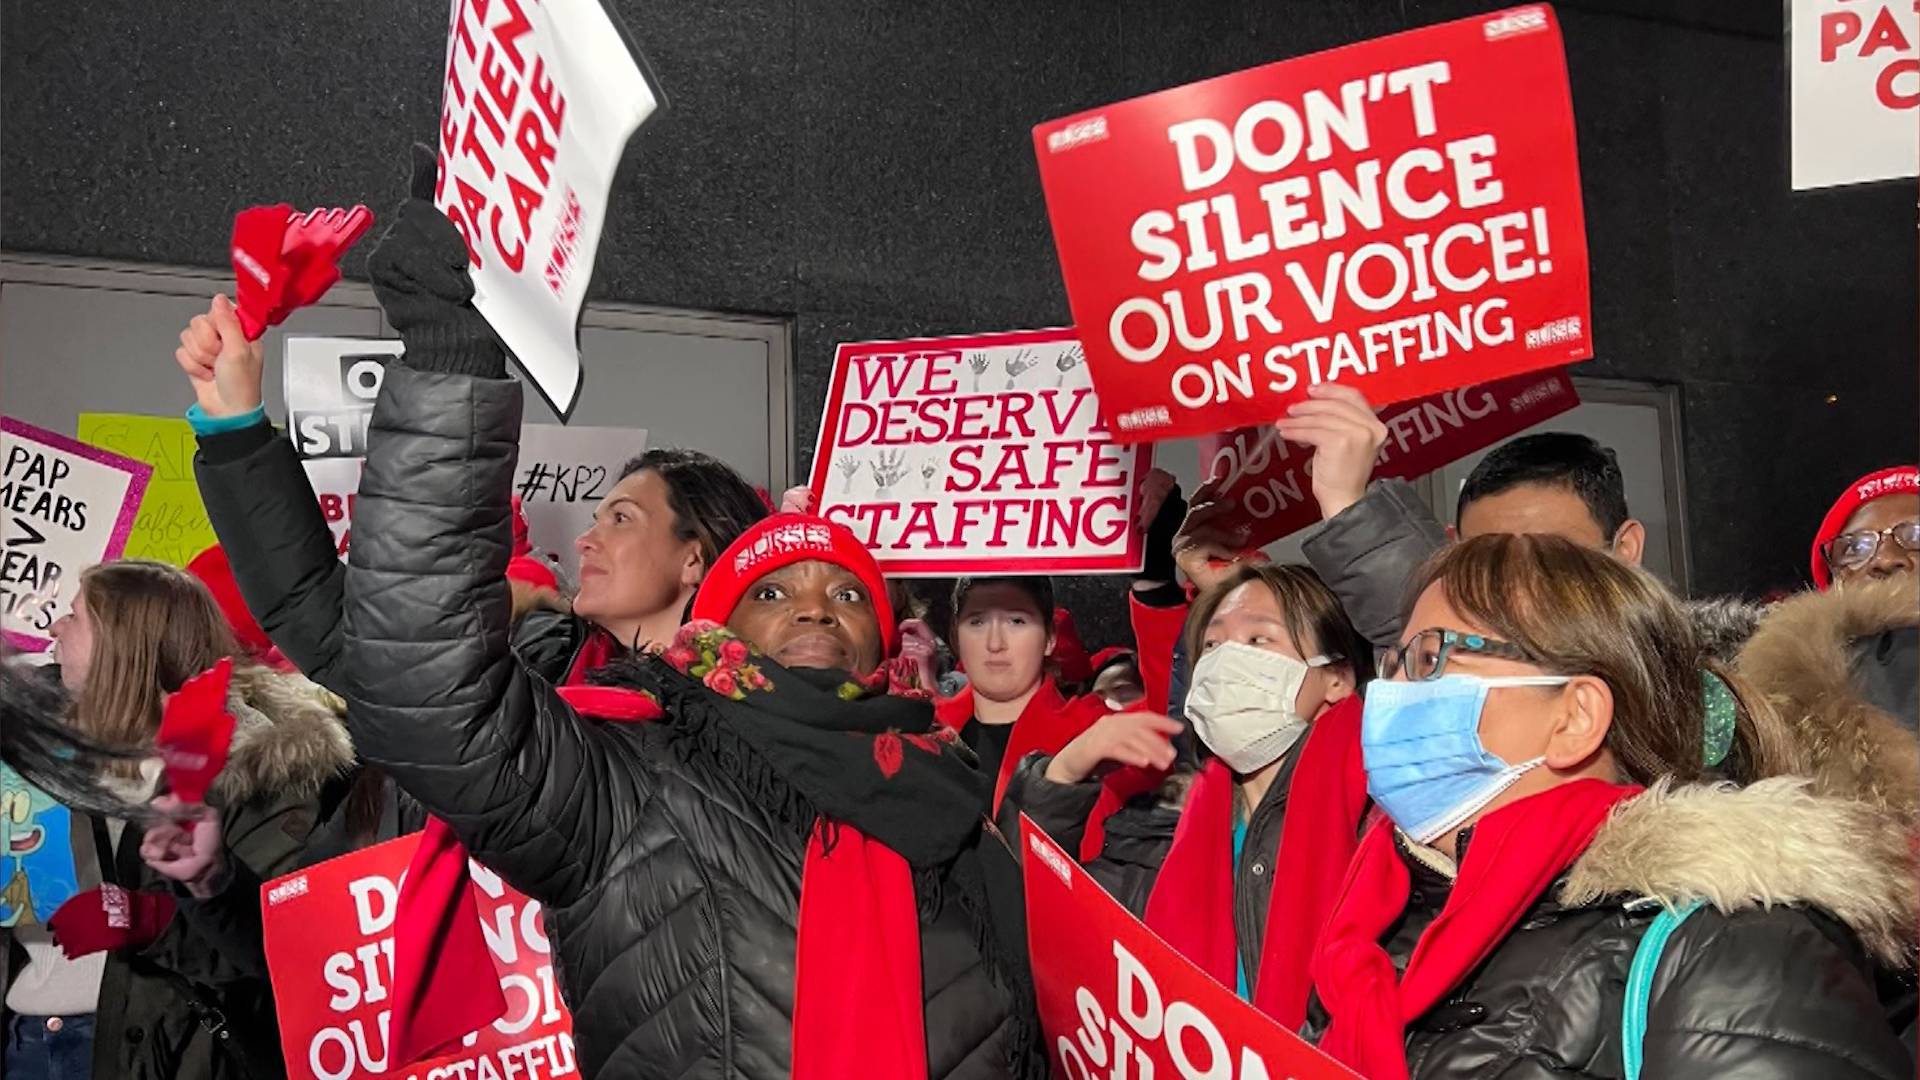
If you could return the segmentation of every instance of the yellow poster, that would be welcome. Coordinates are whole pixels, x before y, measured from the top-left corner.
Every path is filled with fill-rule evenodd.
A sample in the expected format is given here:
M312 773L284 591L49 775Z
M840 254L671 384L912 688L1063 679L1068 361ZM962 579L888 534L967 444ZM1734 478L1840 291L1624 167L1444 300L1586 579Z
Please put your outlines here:
M197 444L186 419L125 414L83 413L78 418L79 440L151 464L154 470L125 551L126 558L148 559L183 566L216 541L196 486L192 463Z

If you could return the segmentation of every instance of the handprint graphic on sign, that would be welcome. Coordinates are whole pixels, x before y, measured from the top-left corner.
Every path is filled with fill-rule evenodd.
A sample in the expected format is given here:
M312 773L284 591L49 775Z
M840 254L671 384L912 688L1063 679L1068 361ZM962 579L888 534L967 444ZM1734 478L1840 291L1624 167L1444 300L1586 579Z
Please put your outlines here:
M984 352L973 352L968 355L967 362L973 373L972 390L977 393L981 391L981 379L990 366L990 357Z
M1062 352L1055 362L1059 374L1056 387L1063 388L1070 373L1084 362L1085 356L1083 347L1077 343Z
M882 452L878 459L871 464L878 499L887 499L892 497L892 490L907 473L903 449L890 452Z
M853 490L853 484L860 467L858 460L851 455L843 455L836 461L836 467L844 476L843 494L851 494Z
M1009 377L1006 389L1011 390L1015 389L1017 379L1027 371L1038 365L1039 360L1031 349L1023 349L1007 360L1005 368Z
M933 460L927 460L920 469L924 490L933 491L935 479L939 470L937 462Z

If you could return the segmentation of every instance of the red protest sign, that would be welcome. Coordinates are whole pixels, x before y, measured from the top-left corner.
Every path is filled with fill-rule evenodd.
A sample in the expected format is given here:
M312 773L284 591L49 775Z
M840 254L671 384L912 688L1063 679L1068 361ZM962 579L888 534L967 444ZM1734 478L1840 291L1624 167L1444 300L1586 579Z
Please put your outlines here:
M558 993L541 907L476 863L471 864L474 895L508 1009L503 1017L465 1039L456 1052L388 1072L394 968L393 929L401 881L420 839L417 833L344 856L269 882L262 891L265 948L279 1019L282 1044L289 1080L359 1080L387 1074L399 1080L443 1080L515 1077L536 1080L573 1075L578 1072L570 1015Z
M1376 461L1374 478L1410 478L1424 475L1576 407L1580 399L1565 370L1523 375L1479 386L1467 387L1381 409L1377 415L1390 431ZM1220 481L1219 495L1237 506L1217 519L1218 528L1249 525L1248 547L1263 547L1319 521L1321 514L1311 489L1311 450L1279 439L1273 426L1240 429L1201 440L1202 474Z
M1356 1075L1263 1015L1168 946L1101 889L1071 857L1023 815L1021 826L1030 949L1039 1012L1055 1076L1071 1080L1126 1076L1213 1080L1356 1080Z
M1142 481L1151 467L1151 447L1119 446L1104 425L1078 340L1070 328L839 346L810 484L821 515L852 527L890 576L1130 572L1141 568L1145 542L1135 522Z
M1421 29L1173 89L1038 126L1034 141L1063 275L1107 419L1121 441L1201 435L1273 420L1317 382L1350 383L1380 406L1591 356L1588 266L1570 95L1561 39L1550 8L1538 5Z

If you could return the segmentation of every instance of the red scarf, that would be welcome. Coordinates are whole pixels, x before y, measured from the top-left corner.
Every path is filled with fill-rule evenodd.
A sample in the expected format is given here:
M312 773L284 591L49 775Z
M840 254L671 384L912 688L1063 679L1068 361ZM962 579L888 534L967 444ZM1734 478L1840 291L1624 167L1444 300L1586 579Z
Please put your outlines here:
M1292 774L1279 849L1274 856L1266 928L1257 971L1249 972L1254 988L1253 1004L1285 1028L1296 1030L1304 1023L1310 983L1307 960L1337 896L1347 866L1358 845L1362 819L1368 804L1360 747L1361 703L1356 696L1334 707L1313 723ZM1149 899L1144 921L1158 936L1226 987L1236 986L1235 870L1232 854L1233 776L1218 759L1208 762L1189 793L1173 841Z
M828 851L816 826L803 863L796 948L791 1075L799 1080L831 1080L856 1075L926 1080L927 1070L919 919L911 870L904 857L842 822ZM470 886L467 853L444 822L430 818L402 889L396 917L392 1071L398 1072L500 1017L507 1010ZM654 699L631 689L577 685L592 668L579 661L558 694L585 717L640 723L663 715Z
M1586 849L1617 803L1640 792L1641 788L1578 779L1493 811L1477 824L1447 902L1416 943L1403 974L1396 980L1394 963L1379 940L1406 909L1411 875L1397 846L1392 823L1382 820L1367 833L1348 871L1339 900L1317 948L1312 965L1314 984L1332 1020L1318 1048L1371 1080L1408 1080L1404 1027L1436 1005L1499 946L1532 905Z
M394 1006L391 1016L392 1072L426 1059L505 1014L507 1006L472 893L467 851L449 826L438 818L429 817L398 897L394 935ZM583 713L605 719L630 721L658 717L659 707L642 694L585 685L587 675L608 663L618 650L612 636L591 626L559 693Z
M798 920L790 1075L795 1080L836 1080L857 1076L926 1080L928 1073L917 903L909 864L897 853L843 823L837 826L831 851L824 847L819 825L810 839L803 868Z

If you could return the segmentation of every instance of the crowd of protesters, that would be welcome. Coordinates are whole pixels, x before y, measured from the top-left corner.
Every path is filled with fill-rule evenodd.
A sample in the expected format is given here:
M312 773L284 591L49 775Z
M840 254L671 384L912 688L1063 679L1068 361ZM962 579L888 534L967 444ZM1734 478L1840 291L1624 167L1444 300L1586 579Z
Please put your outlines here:
M1246 553L1217 490L1182 495L1157 473L1145 501L1148 564L1127 589L1135 639L1087 655L1044 577L965 578L939 598L887 581L851 532L807 513L803 494L777 512L736 472L691 447L636 457L580 536L577 591L516 566L512 479L524 394L473 298L460 234L417 190L368 264L375 293L404 346L381 387L344 565L289 441L276 435L262 407L262 357L223 298L182 331L176 359L193 387L197 481L222 550L188 571L123 561L87 572L47 673L0 666L5 762L73 807L81 883L131 897L128 926L78 918L2 931L8 1078L282 1076L260 936L260 885L286 871L418 830L424 856L462 875L469 855L542 904L587 1077L1026 1077L1046 1074L1012 829L1027 813L1164 940L1269 1017L1367 1078L1709 1076L1910 1078L1914 1070L1920 470L1901 464L1850 486L1809 541L1814 589L1771 606L1682 600L1638 565L1646 543L1611 451L1580 435L1527 435L1488 455L1459 492L1458 529L1443 528L1405 481L1370 479L1386 430L1353 390L1323 386L1277 426L1314 454L1313 491L1325 518L1296 566ZM203 807L161 791L151 744L166 696L223 657L235 659L233 755ZM437 960L394 1024L396 1063L485 1023L458 991L486 957L416 890L396 930ZM1649 990L1630 987L1635 949L1660 913L1681 913ZM1641 1008L1638 1046L1622 1037L1621 1015Z

